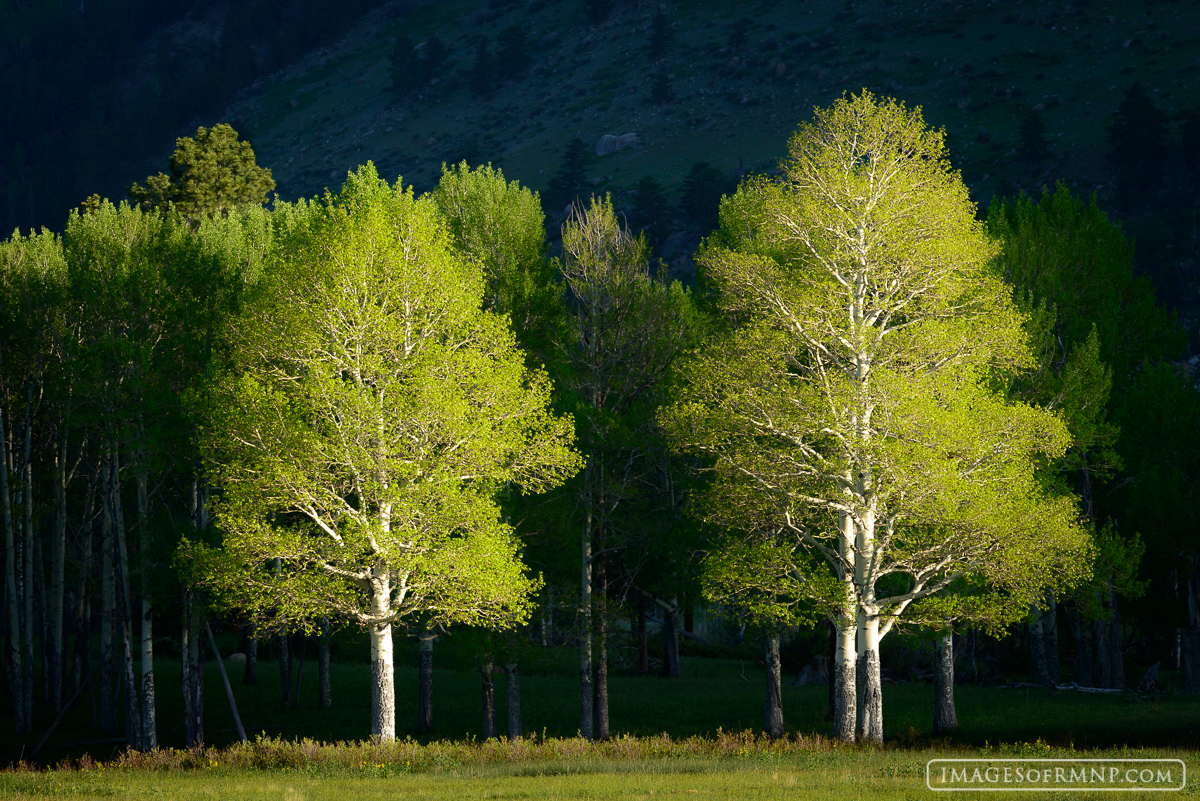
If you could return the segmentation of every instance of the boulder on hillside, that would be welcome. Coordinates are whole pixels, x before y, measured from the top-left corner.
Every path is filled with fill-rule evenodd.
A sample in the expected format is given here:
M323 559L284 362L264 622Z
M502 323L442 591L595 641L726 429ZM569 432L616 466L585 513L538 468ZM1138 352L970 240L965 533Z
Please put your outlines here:
M600 138L595 147L595 152L597 156L603 156L613 153L617 148L618 137L611 134L605 134Z
M640 143L639 136L635 133L626 133L616 138L616 149L619 150L629 147L634 147Z

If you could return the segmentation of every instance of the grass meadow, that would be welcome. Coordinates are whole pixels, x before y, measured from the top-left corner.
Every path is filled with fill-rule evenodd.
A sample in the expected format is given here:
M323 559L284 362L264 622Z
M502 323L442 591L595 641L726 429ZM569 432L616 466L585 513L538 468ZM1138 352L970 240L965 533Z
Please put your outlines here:
M417 679L415 667L400 666L397 675L399 741L391 746L365 742L369 722L368 667L353 662L333 662L333 709L318 709L315 664L310 660L302 672L298 709L281 709L275 662L260 661L258 686L243 686L240 666L229 666L237 703L252 742L239 745L217 667L210 660L206 680L206 751L184 751L177 661L157 660L160 752L149 756L125 752L121 744L100 739L91 728L92 699L86 691L32 763L17 764L0 774L0 798L270 798L274 799L371 798L650 798L654 797L907 799L936 797L924 784L924 765L931 757L1005 754L1042 757L1114 755L1180 758L1199 771L1200 699L1176 694L1170 672L1167 693L1153 696L1080 694L1068 691L961 686L956 691L960 729L952 738L931 736L932 685L892 682L884 685L885 749L843 747L827 740L826 687L785 685L783 700L789 737L782 744L754 735L761 727L765 676L754 660L684 657L682 680L612 675L610 689L613 742L592 745L577 738L578 699L572 651L564 651L536 665L522 679L523 741L478 743L481 715L479 674L466 669L434 671L436 736L420 739L415 732ZM0 740L8 764L26 758L51 721L38 717L33 738ZM1045 794L1056 799L1113 797L1111 791L1088 794ZM500 722L505 720L503 677L496 678Z

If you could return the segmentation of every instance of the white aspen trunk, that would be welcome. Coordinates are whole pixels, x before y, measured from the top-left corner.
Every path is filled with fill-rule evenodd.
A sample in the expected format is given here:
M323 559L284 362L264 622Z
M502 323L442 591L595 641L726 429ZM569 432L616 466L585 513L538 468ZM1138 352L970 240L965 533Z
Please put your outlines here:
M507 662L504 667L505 677L507 709L507 734L510 741L520 740L522 736L522 731L520 697L520 688L518 666L517 662Z
M180 646L181 655L180 660L181 673L180 677L184 706L184 724L185 742L188 747L194 747L199 742L195 734L194 725L196 718L192 688L191 665L190 653L191 647L190 636L191 628L190 593L185 589L182 593L182 620Z
M856 621L855 617L856 597L853 571L845 567L854 565L854 554L852 544L853 522L847 515L841 515L839 519L839 548L842 565L839 569L841 573L843 600L841 615L835 623L837 631L835 651L834 680L835 684L833 709L834 723L834 736L843 742L852 743L856 741L857 701L857 676Z
M767 689L764 713L764 730L769 737L777 739L784 737L784 723L782 705L781 686L780 637L778 633L770 633L766 639L766 667Z
M9 620L10 631L8 656L10 685L14 706L14 728L17 735L31 730L30 718L24 706L24 676L21 641L21 610L18 577L18 550L13 515L13 501L9 483L11 450L4 426L4 413L0 409L0 444L3 448L0 458L0 495L2 493L6 551L6 604Z
M370 625L372 697L371 701L372 725L371 734L383 742L394 742L396 733L394 663L392 628L390 622ZM390 581L383 569L379 568L372 580L372 615L378 619L386 619L390 614Z
M859 741L878 745L883 743L883 723L880 666L878 647L879 642L878 619L875 610L870 609L859 632L858 681L859 726L858 731Z
M958 727L954 697L955 672L954 664L953 630L947 629L938 638L935 643L934 687L934 703L933 730L935 734L949 732Z
M580 617L580 736L588 740L593 740L594 694L592 648L592 548L591 535L593 520L591 489L591 463L585 466L584 485L585 524L581 539L581 594L579 611Z
M153 750L157 749L156 703L154 672L152 601L150 590L150 578L153 568L150 559L148 477L144 467L145 451L139 453L142 463L136 476L139 549L142 599L139 618L141 623L140 656L140 688L142 719L142 750ZM144 437L141 421L139 417L139 434Z

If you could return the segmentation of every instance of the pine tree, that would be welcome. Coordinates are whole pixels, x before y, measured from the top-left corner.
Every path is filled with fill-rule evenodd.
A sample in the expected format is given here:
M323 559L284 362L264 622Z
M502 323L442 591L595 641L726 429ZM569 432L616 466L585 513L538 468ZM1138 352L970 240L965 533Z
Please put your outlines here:
M561 165L546 189L547 203L551 209L559 209L574 201L586 180L586 172L594 157L593 152L580 138L576 137L568 142L565 148Z
M493 91L495 82L495 74L494 57L486 37L480 37L476 45L475 54L470 73L470 89L475 96L483 96L489 94Z
M698 161L692 167L683 181L681 196L681 206L686 214L706 231L711 230L717 226L719 205L722 196L733 189L731 182L714 167L706 161Z
M500 33L498 40L498 49L495 59L497 73L502 81L512 78L526 69L531 60L528 48L528 40L526 28L522 25L512 25Z
M1154 189L1161 178L1166 156L1167 140L1166 116L1155 105L1140 83L1135 83L1126 90L1124 98L1109 123L1109 152L1108 161L1115 171L1119 202L1127 208Z
M668 75L664 72L658 72L652 81L650 97L651 102L657 105L663 105L669 103L673 100L673 92Z
M655 14L652 23L649 47L652 58L657 59L665 55L672 37L671 25L666 14L661 10Z
M1042 115L1035 111L1029 111L1023 119L1019 128L1019 154L1022 160L1031 164L1040 162L1049 157L1049 150L1045 135L1045 124Z
M653 248L661 243L668 224L668 200L666 190L658 180L649 175L641 179L636 186L637 196L632 210L631 221L634 227L646 233Z

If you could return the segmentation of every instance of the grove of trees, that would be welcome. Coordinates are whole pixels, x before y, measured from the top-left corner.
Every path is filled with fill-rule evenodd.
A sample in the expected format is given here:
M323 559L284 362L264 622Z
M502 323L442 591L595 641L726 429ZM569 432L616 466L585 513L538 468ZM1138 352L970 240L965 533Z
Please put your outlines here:
M89 683L96 688L98 729L143 750L159 747L158 720L183 715L188 745L204 742L203 667L214 623L238 627L253 684L259 643L274 642L282 673L289 669L288 634L318 635L325 689L332 632L353 626L369 633L372 704L364 735L396 737L394 631L420 642L420 731L431 732L433 643L447 635L471 645L483 684L485 736L498 736L493 675L504 665L512 736L521 736L518 666L532 648L555 642L579 650L580 734L610 738L609 676L618 647L632 651L631 672L649 674L648 620L657 616L663 679L681 675L680 645L699 606L763 649L767 678L764 730L784 735L781 653L792 635L833 626L832 724L843 741L881 742L887 644L912 634L936 640L937 729L954 727L955 636L1026 637L1033 681L1062 684L1068 634L1075 682L1119 689L1132 683L1124 664L1135 649L1183 670L1185 691L1200 692L1200 541L1196 534L1200 447L1200 405L1180 328L1133 269L1134 246L1100 208L1060 186L1037 199L994 200L984 221L951 163L942 132L927 128L919 111L865 92L839 100L797 131L777 177L750 176L724 198L697 253L699 286L683 287L650 261L663 188L643 180L632 230L605 196L575 201L588 151L574 142L551 201L572 204L551 244L540 197L491 166L452 165L428 195L382 179L369 162L320 199L265 203L273 182L232 128L221 124L179 140L169 171L130 188L133 204L91 197L70 213L63 231L18 232L0 245L0 493L5 533L2 668L18 734L33 732L35 710L56 713ZM183 675L184 709L158 708L154 658L165 640ZM717 179L702 162L691 173L698 211ZM397 50L412 70L437 54L402 41ZM524 32L507 32L505 58L519 64Z

